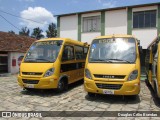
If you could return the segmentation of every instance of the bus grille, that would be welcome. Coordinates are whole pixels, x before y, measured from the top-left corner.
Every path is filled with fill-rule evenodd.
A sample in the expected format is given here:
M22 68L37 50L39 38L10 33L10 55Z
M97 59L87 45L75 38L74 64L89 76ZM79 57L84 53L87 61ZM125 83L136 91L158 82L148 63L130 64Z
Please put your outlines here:
M22 72L23 75L39 75L37 76L44 74L41 72Z
M117 90L121 89L122 85L123 84L106 84L96 83L96 85L98 88L105 89L110 89Z
M32 80L22 79L23 83L30 84L38 84L39 80Z
M104 75L94 74L94 77L97 78L103 78L116 79L124 79L125 77L125 75Z

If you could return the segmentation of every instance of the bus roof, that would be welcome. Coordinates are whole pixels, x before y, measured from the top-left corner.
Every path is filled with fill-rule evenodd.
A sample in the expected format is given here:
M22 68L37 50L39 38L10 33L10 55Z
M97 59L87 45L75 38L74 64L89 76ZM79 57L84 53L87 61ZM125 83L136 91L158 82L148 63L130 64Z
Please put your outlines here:
M121 34L114 34L112 35L100 36L99 36L94 39L107 38L120 37L127 37L125 38L131 37L136 38L132 35L127 35L123 34L125 35Z
M45 41L58 40L62 40L67 43L70 43L83 46L89 46L87 45L89 44L85 43L75 40L68 38L44 38L46 39L42 39L35 42L39 42Z

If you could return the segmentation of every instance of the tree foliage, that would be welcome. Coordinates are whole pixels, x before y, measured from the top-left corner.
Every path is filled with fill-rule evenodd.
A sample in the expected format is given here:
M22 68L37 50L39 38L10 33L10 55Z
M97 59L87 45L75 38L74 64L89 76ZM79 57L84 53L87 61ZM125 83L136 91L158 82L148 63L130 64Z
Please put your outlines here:
M49 38L53 37L57 37L57 33L56 24L53 23L49 24L48 29L47 31L46 29L46 36Z
M23 27L19 32L19 35L25 36L29 36L30 35L30 31L27 27Z
M38 27L36 28L34 28L32 33L31 36L31 37L39 40L39 39L44 38L44 35L42 34L43 30Z
M15 32L11 30L9 31L8 32L8 33L15 34Z

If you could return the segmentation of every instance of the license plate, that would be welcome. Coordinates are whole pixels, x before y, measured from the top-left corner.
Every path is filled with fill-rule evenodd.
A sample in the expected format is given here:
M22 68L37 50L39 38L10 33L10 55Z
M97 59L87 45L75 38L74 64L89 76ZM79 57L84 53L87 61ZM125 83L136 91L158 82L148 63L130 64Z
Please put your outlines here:
M26 84L26 87L29 88L34 88L34 85L32 84Z
M103 94L107 94L112 95L114 94L114 90L103 90Z

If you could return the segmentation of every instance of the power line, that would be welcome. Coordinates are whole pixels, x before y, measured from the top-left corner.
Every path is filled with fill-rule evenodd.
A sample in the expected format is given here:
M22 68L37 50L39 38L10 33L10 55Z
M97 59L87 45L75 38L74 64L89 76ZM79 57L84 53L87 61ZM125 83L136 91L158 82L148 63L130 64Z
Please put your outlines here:
M6 12L2 10L0 10L0 12L2 12L9 15L19 18L23 19L34 22L40 24L46 24L44 23L35 21L31 19L21 17L10 13ZM48 23L48 25L49 25L49 24Z
M4 17L5 16L0 15L0 18L1 16L4 20L17 29L20 30L20 29L13 24ZM31 38L31 36L27 36L22 36L15 34L16 36L17 38L22 39L22 37L27 37L24 39L29 39L29 37ZM18 44L18 47L21 45L23 45L23 44L22 42L19 46ZM13 35L14 35L14 34L10 34ZM17 48L20 49L21 49L21 48Z
M11 25L17 29L20 30L20 29L13 24L4 17L1 15L0 16L2 18Z

